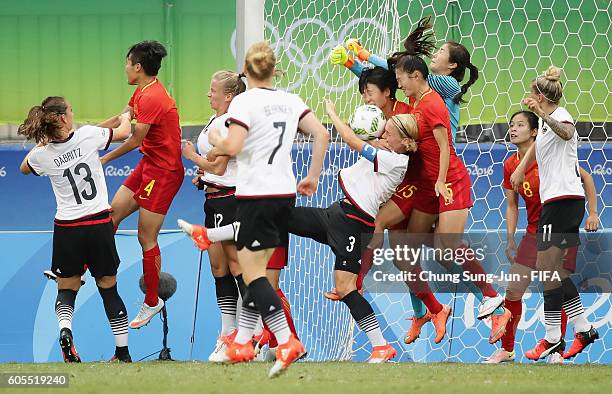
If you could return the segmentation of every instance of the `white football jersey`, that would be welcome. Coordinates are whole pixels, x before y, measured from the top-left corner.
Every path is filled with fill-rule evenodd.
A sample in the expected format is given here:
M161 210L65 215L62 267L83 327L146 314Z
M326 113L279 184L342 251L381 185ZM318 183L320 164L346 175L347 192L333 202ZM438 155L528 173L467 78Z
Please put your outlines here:
M540 197L543 204L553 199L569 197L584 197L584 191L580 177L577 150L579 133L575 132L571 139L566 141L560 137L540 118L538 134L536 138L536 158L539 170L540 186ZM560 122L574 124L573 118L564 107L559 107L549 116Z
M74 220L110 209L105 179L98 151L108 149L113 135L112 129L86 125L73 132L65 142L51 142L44 146L34 148L28 159L28 165L35 175L49 175L56 200L57 207L56 220Z
M353 205L369 215L374 219L378 213L380 206L390 199L390 198L404 178L407 168L409 159L408 155L400 154L378 149L374 163L363 157L362 157L353 165L347 168L342 169L339 174L339 181L345 195Z
M205 128L201 132L197 141L197 145L199 154L204 157L213 147L208 140L208 134L210 130L218 129L221 137L226 139L228 132L228 128L225 121L229 118L227 113L217 117L213 116ZM205 185L221 189L231 187L235 187L236 183L236 179L237 165L235 157L231 157L228 163L225 173L222 175L218 175L207 173L202 177Z
M229 122L239 124L247 128L247 136L242 150L236 157L238 166L236 184L236 197L254 197L258 198L275 197L290 197L296 195L296 180L294 175L291 155L294 139L297 131L299 120L310 111L306 105L299 96L274 89L253 88L235 97L228 108Z

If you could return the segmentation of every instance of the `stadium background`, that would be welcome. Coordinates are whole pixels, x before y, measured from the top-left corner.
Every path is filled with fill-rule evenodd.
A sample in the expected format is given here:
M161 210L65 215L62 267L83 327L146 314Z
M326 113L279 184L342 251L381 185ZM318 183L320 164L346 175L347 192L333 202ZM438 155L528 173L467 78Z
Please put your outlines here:
M18 174L18 165L29 147L19 142L14 131L29 109L47 95L64 95L72 102L78 123L96 122L122 109L133 90L125 82L123 70L125 52L132 43L145 39L158 39L170 50L159 77L177 100L185 135L194 135L212 112L205 97L211 73L221 68L234 69L233 42L235 13L234 2L182 1L139 1L123 2L112 0L102 3L91 1L28 1L4 3L0 16L0 48L4 56L0 78L0 139L11 143L0 146L0 249L0 298L17 300L0 306L2 315L11 317L11 324L2 324L0 336L11 340L0 342L0 361L60 361L56 344L56 324L52 306L56 287L39 273L50 265L51 235L54 201L48 181ZM437 38L457 39L473 50L473 62L483 68L481 79L473 88L461 115L467 140L480 143L457 146L469 168L477 200L468 225L472 230L503 229L502 162L510 150L503 142L507 115L516 110L529 80L551 63L562 65L566 77L564 105L577 117L581 137L590 139L580 146L581 164L593 173L599 194L599 209L604 229L612 226L612 214L606 204L611 198L612 152L608 146L610 101L610 66L609 5L601 1L527 1L522 12L514 12L511 2L486 1L483 7L471 1L459 1L453 11L451 3L422 1L399 2L399 13L446 15L435 20ZM174 358L187 359L198 253L181 234L167 233L160 238L165 270L177 277L179 289L169 304L171 342ZM77 299L75 329L79 351L85 360L111 358L112 339L91 277ZM219 326L214 290L205 253L195 351L196 359L204 359L213 345ZM140 252L135 236L127 234L116 237L122 262L119 289L132 315L141 296L136 283L141 273ZM319 97L329 96L343 103L344 116L359 103L354 78L345 70L328 72L326 66L321 68L322 80L332 77L340 88L331 93L308 79L301 88L314 92L305 99L322 116ZM605 336L577 361L612 362L611 336L606 334L612 319L609 294L585 296L585 307L597 299L602 302L589 313ZM176 217L201 221L202 194L194 191L190 184L194 168L187 162L185 183L166 221L164 229L174 229ZM487 327L470 330L455 346L451 356L464 361L477 361L491 350L483 339ZM410 309L399 304L395 296L375 297L376 310L395 321L384 334L401 339L406 323L395 323L410 315ZM130 343L135 357L143 356L161 348L161 324L156 318L148 328L130 334ZM327 12L314 16L336 32L353 13L353 2L346 6L320 0L315 3ZM105 168L111 196L138 161L138 153L133 153ZM299 315L306 309L326 308L320 294L327 284L311 287L308 294L295 292L288 297ZM336 195L335 174L349 159L344 147L336 147L328 159L322 183ZM298 329L316 360L335 357L305 322L297 318ZM439 360L445 353L432 351L431 341L418 341L403 358L424 361ZM299 17L280 7L267 10L285 16L275 28L284 33ZM289 64L286 68L289 78L279 83L290 87L303 65ZM364 337L358 335L353 346L356 361L365 359ZM302 149L296 144L296 170L299 174L304 168ZM328 195L318 194L313 200L316 205L328 205ZM410 17L411 24L400 25L402 37L419 17ZM292 281L308 273L294 266ZM122 229L135 229L135 217L122 224ZM470 316L458 317L458 323L470 328ZM535 312L539 301L533 297L525 302ZM533 344L534 334L521 345L526 348ZM542 331L533 318L527 327ZM304 49L314 42L295 42ZM333 324L326 336L336 335ZM328 261L320 261L322 267L331 267ZM555 45L546 46L548 36Z

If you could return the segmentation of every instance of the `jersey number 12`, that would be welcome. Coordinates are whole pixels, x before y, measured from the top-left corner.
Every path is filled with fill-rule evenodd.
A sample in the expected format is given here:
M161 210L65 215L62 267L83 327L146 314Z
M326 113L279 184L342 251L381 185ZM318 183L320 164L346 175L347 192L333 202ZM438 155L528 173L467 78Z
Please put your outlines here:
M63 173L63 177L67 177L69 181L76 200L77 204L82 204L81 196L86 200L91 200L95 198L97 194L97 191L95 183L92 177L92 173L90 167L85 163L81 163L74 167L74 175L81 175L82 170L86 171L83 180L89 183L91 190L90 194L85 191L79 192L74 178L68 167Z

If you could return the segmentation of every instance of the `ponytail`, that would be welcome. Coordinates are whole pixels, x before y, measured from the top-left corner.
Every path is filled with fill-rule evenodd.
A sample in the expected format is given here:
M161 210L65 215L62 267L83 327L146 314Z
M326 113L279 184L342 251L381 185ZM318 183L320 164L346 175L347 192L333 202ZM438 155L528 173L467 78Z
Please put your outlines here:
M469 69L470 75L468 82L461 87L461 92L454 97L453 100L456 104L466 102L461 99L471 85L472 85L477 81L479 74L478 68L471 63L470 53L465 46L453 41L449 41L444 44L447 46L449 55L449 63L457 63L457 67L449 74L459 82L462 82L465 76L466 69Z
M469 69L470 73L470 77L467 83L461 86L461 91L453 98L453 102L457 104L466 102L462 98L469 88L471 86L475 83L479 75L478 68L471 63L470 63L465 66Z
M405 40L403 45L405 50L403 51L393 53L387 62L390 70L394 67L402 57L409 55L423 57L430 57L435 47L435 42L433 32L425 33L432 28L431 20L431 16L427 16L421 19L420 19L415 30L411 32Z
M42 141L46 141L61 138L61 132L63 125L61 120L61 116L66 114L67 108L66 100L62 97L56 96L52 96L46 98L41 105L34 106L29 111L28 116L18 128L18 134L23 135L29 140L32 139L38 143Z

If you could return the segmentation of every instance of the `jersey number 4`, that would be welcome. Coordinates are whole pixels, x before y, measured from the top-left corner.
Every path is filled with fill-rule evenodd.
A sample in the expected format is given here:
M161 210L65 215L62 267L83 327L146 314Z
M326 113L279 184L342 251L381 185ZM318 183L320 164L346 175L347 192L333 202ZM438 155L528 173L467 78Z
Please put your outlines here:
M277 152L280 148L282 144L284 135L286 128L286 122L274 122L273 125L275 129L280 129L280 133L278 145L275 147L270 156L268 162L268 164L272 164L274 158Z
M74 167L74 174L80 176L83 169L85 171L85 175L83 179L85 182L89 183L91 189L91 193L87 193L86 190L79 192L74 178L72 174L68 168L63 173L63 177L67 177L69 181L76 200L77 204L82 204L81 196L86 200L91 200L95 198L97 194L97 191L95 183L92 177L92 173L90 167L85 163L81 163Z

